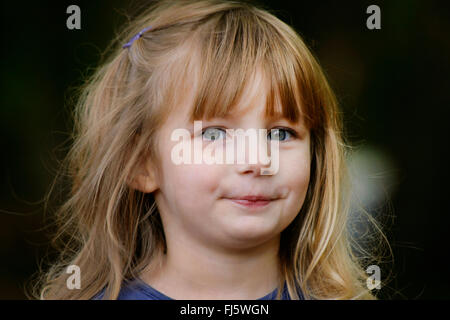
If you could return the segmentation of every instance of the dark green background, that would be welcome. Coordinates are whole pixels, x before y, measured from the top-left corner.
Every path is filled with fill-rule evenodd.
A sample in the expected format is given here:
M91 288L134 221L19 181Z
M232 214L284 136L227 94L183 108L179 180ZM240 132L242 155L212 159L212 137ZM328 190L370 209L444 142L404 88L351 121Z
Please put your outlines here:
M449 9L444 1L269 1L260 1L273 9L278 16L295 27L317 56L329 77L344 110L349 140L356 144L366 144L380 148L395 161L397 168L396 191L391 200L392 214L396 217L388 232L395 258L393 269L396 277L384 295L394 299L449 299L449 240L448 172L449 82ZM82 77L92 71L113 34L125 20L123 12L133 15L144 1L60 1L52 3L45 1L2 1L2 75L0 121L1 138L0 243L0 299L25 299L23 287L37 269L38 263L48 249L48 237L44 231L42 200L54 177L58 159L63 157L69 146L67 139L72 125L70 117L72 88L80 84ZM382 14L382 29L371 31L366 28L366 8L371 4L379 4ZM81 30L67 30L66 25L66 7L75 3L81 7Z

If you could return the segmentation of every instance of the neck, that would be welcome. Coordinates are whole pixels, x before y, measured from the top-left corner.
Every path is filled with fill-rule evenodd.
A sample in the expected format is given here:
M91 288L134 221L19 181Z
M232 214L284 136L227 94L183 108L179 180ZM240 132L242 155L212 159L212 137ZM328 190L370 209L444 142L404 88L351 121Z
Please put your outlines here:
M278 254L280 238L279 236L252 248L235 250L215 248L186 239L167 241L167 253L161 257L160 264L152 264L153 267L142 274L141 278L157 290L174 299L248 299L252 300L260 298L271 292L279 285L279 261Z

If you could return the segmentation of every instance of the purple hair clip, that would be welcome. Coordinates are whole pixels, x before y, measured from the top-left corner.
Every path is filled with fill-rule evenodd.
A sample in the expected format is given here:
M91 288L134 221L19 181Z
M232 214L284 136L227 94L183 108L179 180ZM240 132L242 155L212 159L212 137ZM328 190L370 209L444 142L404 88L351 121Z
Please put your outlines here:
M136 35L127 43L124 46L123 44L123 48L127 48L131 46L134 41L138 39L142 36L144 32L149 31L147 30L151 29L151 26L147 27L142 30Z

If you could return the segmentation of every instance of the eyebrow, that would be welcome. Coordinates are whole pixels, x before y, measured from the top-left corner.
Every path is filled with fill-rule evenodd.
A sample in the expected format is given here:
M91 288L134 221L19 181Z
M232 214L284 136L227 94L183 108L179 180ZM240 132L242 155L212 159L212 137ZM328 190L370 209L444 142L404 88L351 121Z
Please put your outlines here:
M299 129L304 128L305 126L304 122L303 122L301 117L298 122L292 122L281 114L277 113L277 114L270 116L266 116L264 117L267 123L277 122L280 121L284 121L290 125ZM206 121L213 121L217 120L222 119L226 121L235 121L239 119L240 119L239 115L235 115L231 112L230 112L223 116L214 116L208 119L203 119Z
M228 112L228 113L222 116L214 116L209 119L216 119L220 118L227 119L239 119L240 117L241 116L237 115L237 112ZM265 119L272 121L283 120L290 122L286 117L279 113L276 113L278 114L267 116L265 116Z
M276 113L276 114L268 116L264 116L264 119L268 122L285 121L290 124L292 125L296 125L303 126L304 124L301 116L297 122L293 122L291 121L282 114L278 113ZM227 120L235 120L240 118L240 117L231 112L230 112L223 116L219 116L213 117L210 119L219 119L221 118Z
M269 116L266 116L265 118L270 121L273 121L284 120L290 123L290 120L286 118L286 117L281 114L277 113L277 114Z

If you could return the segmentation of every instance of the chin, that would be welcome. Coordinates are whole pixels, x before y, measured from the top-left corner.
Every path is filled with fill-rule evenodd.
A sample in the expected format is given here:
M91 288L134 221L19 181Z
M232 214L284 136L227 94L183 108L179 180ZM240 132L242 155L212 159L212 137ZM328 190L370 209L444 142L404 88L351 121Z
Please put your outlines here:
M227 228L226 237L233 243L246 248L254 246L259 245L272 239L278 235L280 235L280 233L272 227L267 226L246 226L244 223L234 228Z

